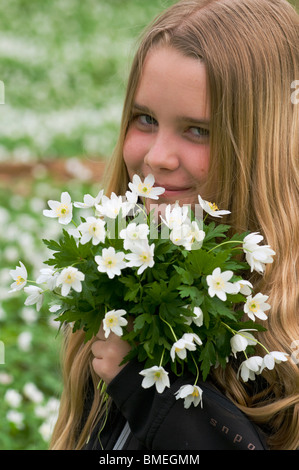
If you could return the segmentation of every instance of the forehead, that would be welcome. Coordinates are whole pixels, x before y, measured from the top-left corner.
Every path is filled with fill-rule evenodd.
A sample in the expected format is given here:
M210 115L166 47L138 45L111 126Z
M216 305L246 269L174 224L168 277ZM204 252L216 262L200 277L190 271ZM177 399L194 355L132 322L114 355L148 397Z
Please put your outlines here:
M171 106L173 112L179 115L191 116L195 118L209 118L209 102L207 82L206 68L203 62L199 59L188 57L169 46L161 46L151 50L148 54L146 58L137 89L135 99L137 103L149 107L151 110L153 106L166 107Z

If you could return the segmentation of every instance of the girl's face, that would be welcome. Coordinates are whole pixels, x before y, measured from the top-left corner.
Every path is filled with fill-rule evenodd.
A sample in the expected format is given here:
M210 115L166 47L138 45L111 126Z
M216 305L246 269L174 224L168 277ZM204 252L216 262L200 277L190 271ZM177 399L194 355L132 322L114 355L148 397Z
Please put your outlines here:
M201 194L201 188L207 177L209 164L209 127L210 109L207 91L206 72L204 64L197 59L187 57L170 47L162 46L151 51L146 59L132 110L132 117L124 143L123 157L131 180L135 173L144 178L149 174L153 174L155 178L155 185L164 187L166 191L159 199L159 203L165 203L170 204L178 201L182 204L192 204L197 202L197 195Z

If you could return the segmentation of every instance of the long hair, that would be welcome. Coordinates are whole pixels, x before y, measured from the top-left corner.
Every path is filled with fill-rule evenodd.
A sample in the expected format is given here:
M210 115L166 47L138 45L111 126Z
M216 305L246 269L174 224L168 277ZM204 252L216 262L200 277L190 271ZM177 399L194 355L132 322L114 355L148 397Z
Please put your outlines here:
M210 140L210 169L205 194L209 194L218 205L232 212L225 221L237 232L247 230L260 232L276 253L274 264L267 265L264 277L251 277L256 291L269 295L270 311L262 341L269 350L285 351L289 354L288 362L276 366L274 371L264 371L265 389L257 393L239 380L233 366L229 365L223 370L215 369L214 381L233 402L255 422L268 430L268 444L271 449L299 449L299 359L295 353L299 338L299 291L298 287L299 255L299 106L291 101L291 83L299 77L299 17L294 8L285 0L182 0L165 11L145 31L134 59L129 79L118 142L107 170L107 191L123 194L127 187L128 175L124 164L122 151L136 91L148 51L161 45L172 47L184 55L203 61L206 66L211 107ZM83 431L78 429L82 417L85 388L91 374L89 357L90 344L82 346L82 335L68 335L68 350L72 351L65 360L65 382L60 415L53 436L52 448L80 448L90 431L90 427L102 409L99 394L95 394L91 410Z

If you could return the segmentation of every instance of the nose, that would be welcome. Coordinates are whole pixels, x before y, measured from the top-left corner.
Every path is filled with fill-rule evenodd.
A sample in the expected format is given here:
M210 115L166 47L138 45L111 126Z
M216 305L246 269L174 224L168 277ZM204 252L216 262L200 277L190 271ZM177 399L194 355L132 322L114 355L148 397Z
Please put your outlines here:
M178 149L175 142L175 137L166 132L160 131L153 135L153 139L144 159L144 163L149 167L156 172L159 170L168 170L172 171L176 170L179 166L180 162L179 158Z

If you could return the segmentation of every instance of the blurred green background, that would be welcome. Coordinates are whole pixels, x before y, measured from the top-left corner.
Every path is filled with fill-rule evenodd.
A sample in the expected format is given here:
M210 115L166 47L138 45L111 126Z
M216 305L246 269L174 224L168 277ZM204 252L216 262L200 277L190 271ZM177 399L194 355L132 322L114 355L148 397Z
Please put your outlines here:
M49 311L44 306L38 313L35 307L23 306L27 295L8 293L12 280L9 273L22 261L28 269L30 279L35 279L45 259L49 258L41 238L55 238L61 230L56 220L46 218L41 214L49 199L59 199L62 191L69 191L73 200L81 201L84 193L96 195L101 187L100 180L104 164L113 149L118 131L127 76L138 36L146 24L159 12L173 2L166 0L29 0L10 0L0 4L0 78L2 86L0 90L0 336L0 449L46 449L57 414L61 384L59 363L61 336Z
M176 0L9 0L0 3L0 119L0 449L46 449L57 414L61 389L61 379L59 366L61 337L47 308L37 312L35 307L24 307L25 295L8 294L12 280L9 274L21 261L26 265L30 277L35 279L43 262L49 255L41 241L42 238L55 238L60 232L57 221L43 217L42 212L49 199L59 199L62 191L69 191L73 201L80 201L86 192L96 196L101 186L100 181L103 167L114 146L118 130L126 81L137 38L142 29L155 15ZM292 0L297 7L299 0Z

